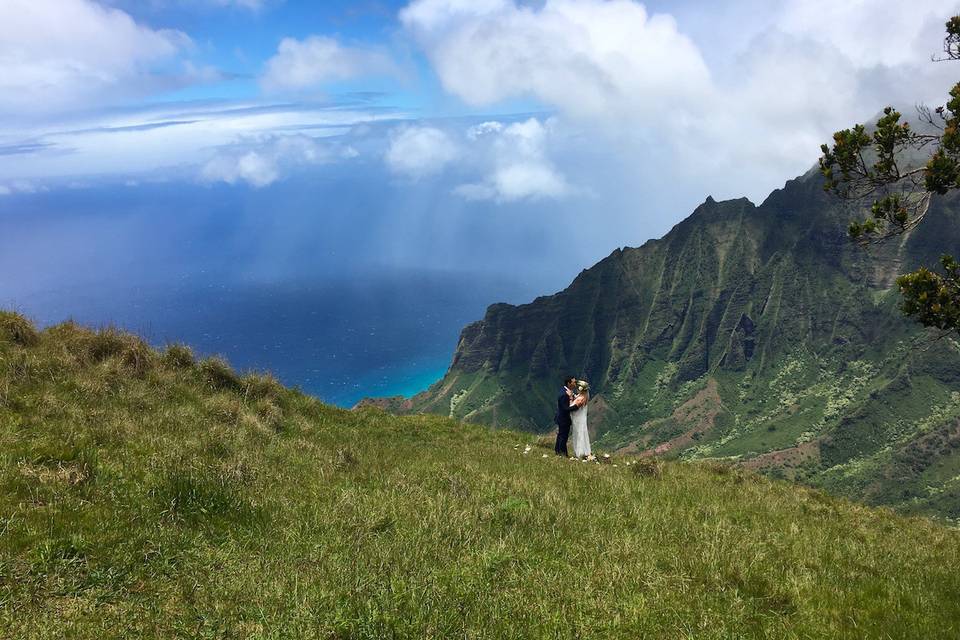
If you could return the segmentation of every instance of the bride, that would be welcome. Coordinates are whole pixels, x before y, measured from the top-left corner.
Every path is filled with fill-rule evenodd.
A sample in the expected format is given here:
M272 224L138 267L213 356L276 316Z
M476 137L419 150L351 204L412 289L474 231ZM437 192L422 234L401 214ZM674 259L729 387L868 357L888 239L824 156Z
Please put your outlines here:
M571 406L577 406L582 407L571 414L572 423L571 430L574 457L579 458L592 458L587 423L587 418L589 397L589 383L580 379L577 383L577 393L571 402Z

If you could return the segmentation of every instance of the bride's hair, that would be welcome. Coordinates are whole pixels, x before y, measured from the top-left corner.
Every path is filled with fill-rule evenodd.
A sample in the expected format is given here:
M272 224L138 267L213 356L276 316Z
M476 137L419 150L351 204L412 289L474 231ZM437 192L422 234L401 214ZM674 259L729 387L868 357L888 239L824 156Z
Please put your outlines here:
M583 396L585 398L585 402L590 400L590 394L589 389L584 389L582 390L581 390L579 395Z

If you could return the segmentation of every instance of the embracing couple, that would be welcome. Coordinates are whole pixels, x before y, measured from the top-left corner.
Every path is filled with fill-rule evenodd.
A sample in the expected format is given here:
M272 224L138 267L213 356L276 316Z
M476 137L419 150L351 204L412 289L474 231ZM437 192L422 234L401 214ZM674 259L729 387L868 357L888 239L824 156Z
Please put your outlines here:
M573 435L573 449L575 458L591 458L591 451L587 426L587 417L589 397L589 383L569 375L564 381L564 385L557 399L557 411L555 419L558 429L555 451L557 455L569 457L568 448L568 439Z

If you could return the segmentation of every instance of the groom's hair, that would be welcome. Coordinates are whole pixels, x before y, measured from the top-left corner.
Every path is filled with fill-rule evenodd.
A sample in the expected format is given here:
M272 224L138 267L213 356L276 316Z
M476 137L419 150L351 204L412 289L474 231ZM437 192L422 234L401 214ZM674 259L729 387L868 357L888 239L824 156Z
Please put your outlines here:
M563 381L565 385L571 381L571 380L575 381L577 380L576 376L569 375L565 377Z

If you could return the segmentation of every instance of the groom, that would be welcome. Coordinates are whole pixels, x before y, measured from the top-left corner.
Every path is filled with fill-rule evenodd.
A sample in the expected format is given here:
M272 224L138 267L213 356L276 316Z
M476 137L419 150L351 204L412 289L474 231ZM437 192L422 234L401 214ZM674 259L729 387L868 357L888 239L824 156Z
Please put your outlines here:
M558 431L555 448L555 454L569 457L567 445L570 433L572 421L570 413L579 409L579 406L570 406L577 383L577 378L569 376L564 380L564 385L557 399L557 412L555 416L555 422L558 427Z

